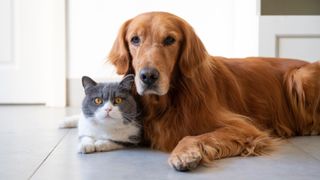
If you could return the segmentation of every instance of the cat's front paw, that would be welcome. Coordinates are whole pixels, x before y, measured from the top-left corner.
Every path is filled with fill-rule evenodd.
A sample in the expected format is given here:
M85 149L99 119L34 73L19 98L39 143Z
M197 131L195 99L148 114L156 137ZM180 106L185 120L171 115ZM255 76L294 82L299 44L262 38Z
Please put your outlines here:
M92 143L80 143L78 149L79 153L85 153L83 154L92 153L96 151L95 145Z
M109 151L122 148L124 147L122 146L109 141L99 140L95 142L95 148L97 152L102 152Z

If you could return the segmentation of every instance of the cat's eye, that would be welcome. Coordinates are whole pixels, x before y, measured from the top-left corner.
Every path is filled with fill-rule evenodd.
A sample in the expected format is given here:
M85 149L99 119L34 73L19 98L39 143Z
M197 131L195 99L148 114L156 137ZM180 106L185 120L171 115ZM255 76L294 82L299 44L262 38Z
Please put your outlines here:
M117 104L121 104L123 100L121 97L117 97L114 99L114 103Z
M97 105L99 105L103 103L103 100L100 98L98 97L94 99L94 103Z

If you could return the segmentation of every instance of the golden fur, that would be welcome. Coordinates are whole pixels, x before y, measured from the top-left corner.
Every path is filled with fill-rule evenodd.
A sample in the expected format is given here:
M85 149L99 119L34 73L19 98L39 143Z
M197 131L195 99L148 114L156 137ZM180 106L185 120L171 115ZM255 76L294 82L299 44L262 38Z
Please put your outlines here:
M299 135L315 135L320 133L320 62L309 63L304 61L275 58L258 58L232 59L210 56L202 43L189 24L182 19L169 13L159 12L152 12L139 15L123 24L109 56L111 63L115 65L119 74L139 73L143 67L155 67L160 73L157 92L149 94L140 93L144 112L144 136L153 148L172 153L168 161L176 170L187 170L197 167L199 163L210 162L215 159L232 156L243 155L259 155L267 152L272 149L276 141L274 136L287 137ZM169 36L173 37L176 41L170 46L163 46L162 41ZM142 39L138 47L130 43L131 36L138 36ZM139 86L139 78L136 74L136 86Z

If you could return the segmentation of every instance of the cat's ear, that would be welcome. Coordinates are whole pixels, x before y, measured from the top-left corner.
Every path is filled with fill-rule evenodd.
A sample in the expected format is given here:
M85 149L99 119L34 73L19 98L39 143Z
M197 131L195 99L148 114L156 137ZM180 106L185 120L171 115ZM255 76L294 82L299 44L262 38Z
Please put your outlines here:
M131 90L131 88L134 82L134 75L132 74L128 74L130 75L126 75L122 80L120 83L119 87L122 89L129 90Z
M85 90L86 89L90 87L95 86L98 84L96 82L89 77L87 76L83 76L82 79L82 84Z

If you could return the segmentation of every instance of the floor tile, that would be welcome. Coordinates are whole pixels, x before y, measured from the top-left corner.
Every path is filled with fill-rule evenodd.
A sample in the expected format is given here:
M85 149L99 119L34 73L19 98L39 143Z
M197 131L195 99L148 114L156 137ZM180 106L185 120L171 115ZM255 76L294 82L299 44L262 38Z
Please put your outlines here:
M65 116L66 109L62 108L47 108L40 106L0 106L0 119L1 123L0 134L0 142L1 146L0 151L0 179L27 179L37 168L55 146L67 132L67 130L58 130L57 128L58 120Z
M32 179L72 180L83 179L110 179L114 180L121 179L140 179L162 179L179 180L204 179L241 179L245 180L256 179L303 179L305 180L320 179L320 136L316 137L300 137L289 139L286 143L282 144L278 150L268 156L252 157L238 157L216 160L210 167L201 167L191 172L183 173L175 171L167 164L168 154L148 149L138 148L127 149L109 152L84 155L77 153L77 129L66 130L57 128L60 120L66 115L71 115L79 113L79 108L49 108L38 106L0 106L0 119L2 123L0 130L0 179L26 179L33 174Z
M183 173L174 171L167 163L168 154L163 153L146 149L129 149L117 151L84 155L76 153L77 141L77 134L76 129L73 129L54 152L43 165L32 179L41 179L50 177L49 179L118 179L170 179L174 180L203 179L242 179L246 180L251 179L318 179L320 176L320 162L308 154L289 143L284 144L275 152L271 156L251 157L239 157L217 160L211 167L201 167L193 172Z
M146 149L134 148L102 153L86 154L81 154L77 153L77 129L72 130L55 151L42 166L32 179L41 179L49 177L52 179L158 179L157 175L172 171L170 167L167 166L166 160L168 155L164 153Z
M292 138L288 141L291 143L304 151L308 153L319 160L320 160L320 136L306 136L302 137L298 137Z

